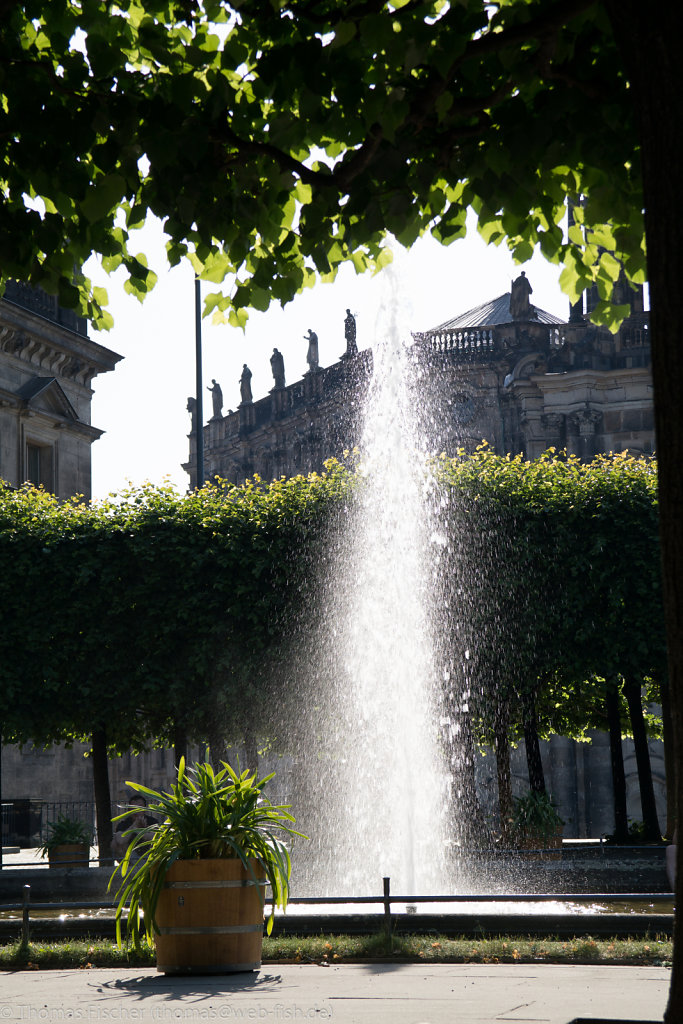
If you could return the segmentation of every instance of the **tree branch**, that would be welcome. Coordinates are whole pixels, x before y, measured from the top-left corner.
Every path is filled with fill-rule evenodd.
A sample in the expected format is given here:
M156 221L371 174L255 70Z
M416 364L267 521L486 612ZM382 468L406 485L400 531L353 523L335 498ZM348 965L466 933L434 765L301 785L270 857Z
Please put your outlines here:
M436 77L415 101L410 115L414 123L420 124L432 113L436 102L454 80L462 65L471 59L478 60L486 56L499 53L511 46L534 39L540 41L547 40L566 24L567 20L596 5L597 0L560 0L537 17L499 32L490 31L471 42L453 62L443 78ZM449 112L456 112L461 116L473 115L481 112L509 94L512 88L509 84L496 90L487 98L474 99L466 102L461 101L460 108L456 110L454 105ZM455 17L458 12L449 12L448 18Z

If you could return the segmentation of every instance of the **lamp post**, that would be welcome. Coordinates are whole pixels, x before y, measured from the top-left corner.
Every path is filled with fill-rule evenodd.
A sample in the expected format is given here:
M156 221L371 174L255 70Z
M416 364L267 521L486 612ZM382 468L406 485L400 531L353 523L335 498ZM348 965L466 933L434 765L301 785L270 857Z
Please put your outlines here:
M203 416L202 369L201 309L201 290L199 277L195 277L195 331L196 353L196 476L195 485L198 490L204 482L204 439Z

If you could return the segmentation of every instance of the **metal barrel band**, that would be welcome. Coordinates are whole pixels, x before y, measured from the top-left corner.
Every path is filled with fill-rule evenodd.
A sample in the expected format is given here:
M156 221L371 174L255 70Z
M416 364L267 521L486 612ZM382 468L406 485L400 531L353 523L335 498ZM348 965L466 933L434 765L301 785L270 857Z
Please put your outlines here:
M159 928L160 935L208 935L231 934L241 934L263 932L263 923L256 924L227 926L168 926Z
M171 889L200 889L223 888L241 888L249 886L260 886L264 887L268 884L265 880L259 881L241 879L239 880L188 881L174 881L165 883L164 888Z

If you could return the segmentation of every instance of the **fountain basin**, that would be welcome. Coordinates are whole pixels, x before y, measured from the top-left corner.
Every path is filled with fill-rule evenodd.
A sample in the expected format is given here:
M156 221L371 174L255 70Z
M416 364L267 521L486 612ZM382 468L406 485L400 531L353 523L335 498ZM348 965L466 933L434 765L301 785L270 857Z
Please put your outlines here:
M673 932L673 903L668 895L652 894L648 899L632 893L616 900L602 893L598 899L590 896L581 901L568 896L561 898L539 895L523 898L508 895L492 897L478 896L451 898L447 903L413 896L411 903L394 902L388 919L381 904L362 905L357 902L315 903L303 902L290 905L286 914L276 913L273 936L348 934L374 934L389 926L394 933L476 937L508 935L530 936L542 938L563 937L671 936ZM112 939L116 936L112 907L49 907L39 904L32 911L30 922L31 939L41 941L82 938ZM22 911L16 903L11 910L0 911L0 941L15 941L20 935Z

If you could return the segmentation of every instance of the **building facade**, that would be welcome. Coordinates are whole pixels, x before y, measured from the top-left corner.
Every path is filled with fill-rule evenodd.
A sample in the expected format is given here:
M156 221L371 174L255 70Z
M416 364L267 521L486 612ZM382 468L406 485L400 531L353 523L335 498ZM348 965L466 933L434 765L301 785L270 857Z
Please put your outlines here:
M91 446L103 433L91 423L92 380L99 374L113 370L121 356L88 338L85 320L60 307L55 298L37 289L10 281L0 302L0 478L17 487L27 480L64 499L78 494L91 498ZM22 750L13 745L2 746L2 796L5 839L13 841L18 820L12 812L13 806L31 801L69 804L75 808L92 808L92 767L84 758L85 746L69 750L57 745L45 750L28 745ZM34 835L45 815L21 812L21 829ZM52 821L60 811L45 811Z
M120 356L88 338L85 320L60 307L55 298L39 290L10 281L0 304L0 478L16 486L27 480L64 499L76 493L91 498L91 446L103 433L91 424L92 382L96 375L113 370Z
M432 450L453 453L460 447L472 450L485 439L498 454L520 454L532 460L552 446L589 460L599 453L628 451L634 454L651 454L655 447L648 313L643 310L642 293L628 290L632 312L615 335L592 324L588 318L598 295L587 294L565 322L530 304L511 312L512 293L508 293L413 337L412 356L419 368L416 402L430 433ZM287 386L276 384L267 396L254 402L248 392L236 411L223 415L217 408L204 429L204 462L206 479L221 478L239 485L256 473L264 480L321 470L325 460L359 444L362 430L362 411L372 370L372 351L350 352L330 367L312 367L301 380ZM196 483L196 426L193 422L187 471L193 487Z

